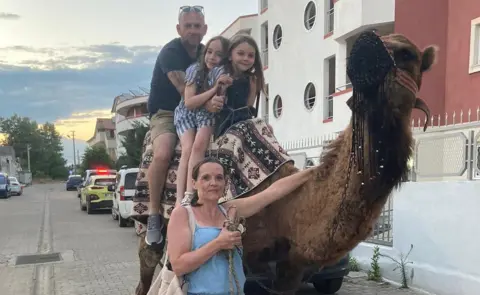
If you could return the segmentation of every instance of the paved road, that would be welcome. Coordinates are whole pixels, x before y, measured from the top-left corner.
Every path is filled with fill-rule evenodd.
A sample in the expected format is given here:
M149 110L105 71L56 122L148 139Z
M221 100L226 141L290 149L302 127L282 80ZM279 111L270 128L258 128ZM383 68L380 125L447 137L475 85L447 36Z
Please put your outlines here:
M136 255L137 238L132 227L119 228L108 213L88 215L79 209L79 202L75 192L65 192L63 184L44 184L26 188L24 195L0 200L0 283L1 295L133 295L138 278L138 259ZM379 285L359 279L350 279L344 285L338 295L387 295L414 294L385 285ZM16 256L49 252L60 252L63 260L57 263L15 266ZM316 294L311 287L306 287L300 294Z

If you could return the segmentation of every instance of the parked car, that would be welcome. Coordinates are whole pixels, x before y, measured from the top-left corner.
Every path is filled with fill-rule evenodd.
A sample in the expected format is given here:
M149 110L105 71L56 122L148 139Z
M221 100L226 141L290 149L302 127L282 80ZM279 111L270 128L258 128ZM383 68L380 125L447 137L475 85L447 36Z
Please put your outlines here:
M19 196L23 194L23 187L19 182L16 177L8 177L10 184L10 194Z
M86 184L86 179L87 181L89 177L95 175L113 175L115 176L117 171L114 169L100 168L98 169L89 169L85 171L85 177L83 178L84 180L82 184L83 184L84 187ZM81 194L81 192L80 185L77 189L77 197L80 198Z
M6 174L0 173L0 198L9 198L11 195L10 190L10 186L8 177Z
M103 209L111 209L113 201L113 193L108 191L108 185L115 185L116 175L95 175L90 177L86 180L85 185L80 186L81 193L80 202L80 207L82 211L87 211L87 214L91 214L94 210Z
M77 190L79 185L82 184L83 180L84 179L80 176L82 175L71 175L68 178L67 182L66 180L66 190L68 191L73 190Z
M319 294L334 294L340 290L345 276L349 274L349 266L350 254L348 254L334 265L325 267L319 271L317 267L313 267L305 272L303 280L304 283L311 283ZM272 275L264 274L251 274L247 273L247 281L245 287L245 294L249 295L252 294L270 294L262 288L262 285L268 288L272 287L271 283L273 278Z
M139 172L139 168L125 168L121 167L124 168L117 172L116 181L115 185L111 185L108 189L110 192L114 192L114 195L112 209L112 219L117 220L120 227L124 227L128 225L129 221L129 217L133 206L133 199L135 192L136 185L135 185L138 172Z

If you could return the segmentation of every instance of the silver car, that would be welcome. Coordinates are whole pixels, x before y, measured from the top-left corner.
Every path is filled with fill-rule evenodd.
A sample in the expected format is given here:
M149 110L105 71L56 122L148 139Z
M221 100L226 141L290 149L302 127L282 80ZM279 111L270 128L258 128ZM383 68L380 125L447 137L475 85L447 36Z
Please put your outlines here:
M23 191L23 187L22 186L19 182L16 177L9 177L10 185L10 194L13 195L18 195L18 196L22 195Z

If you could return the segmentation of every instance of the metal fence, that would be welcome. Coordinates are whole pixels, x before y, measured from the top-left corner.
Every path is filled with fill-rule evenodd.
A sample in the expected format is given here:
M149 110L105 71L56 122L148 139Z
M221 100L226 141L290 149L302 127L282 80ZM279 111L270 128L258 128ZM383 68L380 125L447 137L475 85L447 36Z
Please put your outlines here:
M407 181L469 180L480 180L480 121L477 117L477 121L470 121L466 123L460 123L443 126L431 126L427 131L423 133L423 124L413 125L413 131L415 142L414 154L411 160L411 172ZM390 196L381 213L367 242L389 246L393 245L393 198ZM281 143L288 151L296 151L315 148L322 149L331 140L335 139L337 134ZM320 165L320 156L306 158L306 167Z
M415 145L413 162L413 166L410 177L410 181L461 180L459 179L471 180L480 178L480 122L449 126L445 126L434 128L429 132L415 134Z

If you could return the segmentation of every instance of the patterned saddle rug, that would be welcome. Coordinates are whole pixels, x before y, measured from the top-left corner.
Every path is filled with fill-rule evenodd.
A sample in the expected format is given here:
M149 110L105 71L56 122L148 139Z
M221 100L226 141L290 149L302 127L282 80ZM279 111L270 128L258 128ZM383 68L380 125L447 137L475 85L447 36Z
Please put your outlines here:
M242 196L255 188L287 162L293 161L280 145L264 120L260 118L255 118L235 124L213 143L206 155L218 158L226 168L228 172L227 183L224 195L218 202L222 202ZM133 199L133 210L131 214L131 218L145 224L149 209L149 195L147 171L153 157L153 152L150 134L149 131L144 138L142 157L137 178L135 195ZM168 170L164 191L162 195L161 204L164 210L164 217L168 219L176 200L176 192L177 170L181 154L181 146L178 142Z

